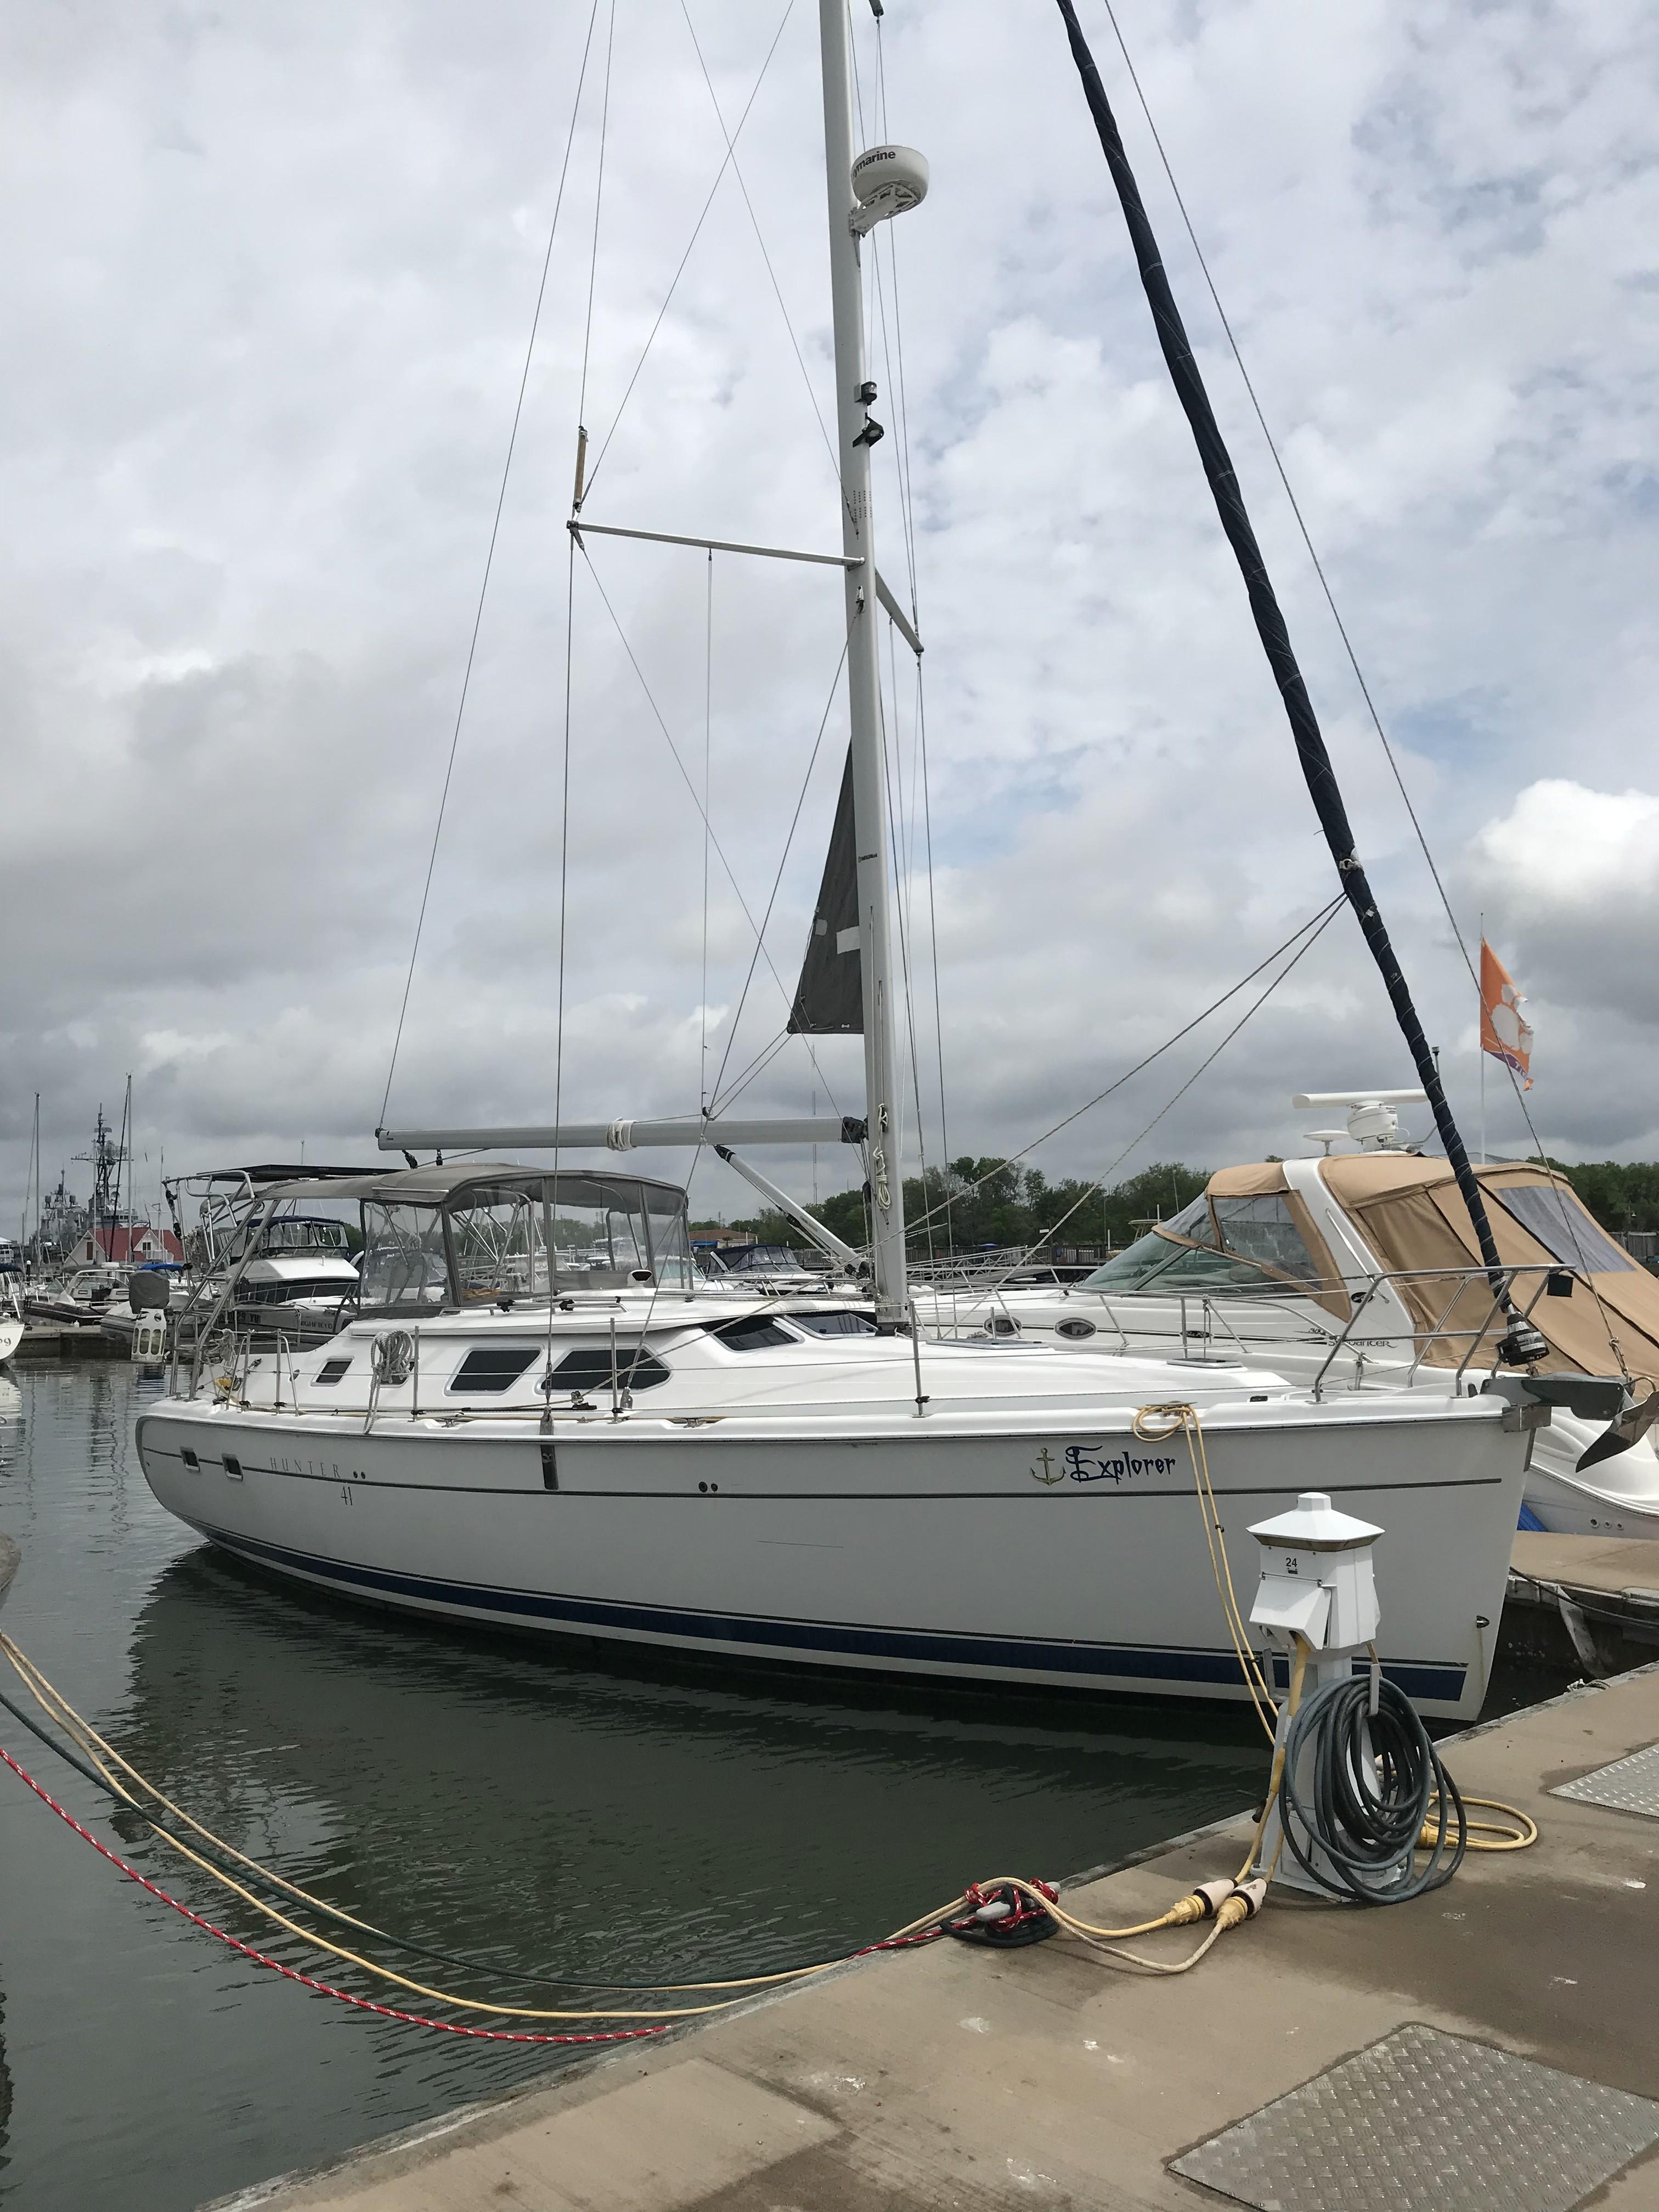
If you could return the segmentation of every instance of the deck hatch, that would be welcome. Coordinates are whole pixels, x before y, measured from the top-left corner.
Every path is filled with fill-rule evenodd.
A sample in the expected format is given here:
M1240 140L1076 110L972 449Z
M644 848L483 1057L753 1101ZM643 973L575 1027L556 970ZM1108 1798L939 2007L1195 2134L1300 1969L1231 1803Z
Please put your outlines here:
M1525 2207L1525 2212L1569 2212L1659 2138L1659 2104L1469 2039L1411 2022L1171 2161L1170 2171L1263 2212L1443 2212L1453 2204L1470 2212Z

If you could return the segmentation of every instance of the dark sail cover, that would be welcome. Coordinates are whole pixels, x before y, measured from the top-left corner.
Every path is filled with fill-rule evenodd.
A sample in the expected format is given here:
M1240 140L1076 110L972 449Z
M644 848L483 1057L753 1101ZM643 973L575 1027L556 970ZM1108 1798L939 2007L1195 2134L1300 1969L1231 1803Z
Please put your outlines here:
M851 751L849 744L826 861L797 993L788 1023L788 1032L807 1034L862 1034L862 966L857 941L858 915Z

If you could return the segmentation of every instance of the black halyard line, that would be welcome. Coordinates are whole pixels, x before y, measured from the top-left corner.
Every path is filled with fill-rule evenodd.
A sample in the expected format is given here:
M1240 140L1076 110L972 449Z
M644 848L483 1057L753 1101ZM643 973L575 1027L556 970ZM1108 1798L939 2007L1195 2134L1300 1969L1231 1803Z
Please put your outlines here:
M1224 308L1110 0L1104 0L1106 13L1194 254L1370 720L1387 761L1468 976L1484 1008L1483 988L1440 871L1328 576L1244 359L1231 322ZM1587 1267L1582 1270L1613 1354L1627 1382L1632 1380L1625 1352ZM1540 1163L1548 1163L1515 1069L1504 1060L1502 1064ZM1561 1207L1563 1228L1572 1233L1564 1201Z

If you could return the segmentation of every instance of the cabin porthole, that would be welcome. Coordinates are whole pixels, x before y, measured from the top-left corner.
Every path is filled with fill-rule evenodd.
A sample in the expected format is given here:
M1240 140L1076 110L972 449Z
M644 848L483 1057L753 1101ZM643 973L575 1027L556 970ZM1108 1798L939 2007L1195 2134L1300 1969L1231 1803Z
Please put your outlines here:
M1067 1317L1056 1323L1056 1334L1072 1340L1083 1340L1097 1334L1096 1324L1081 1317Z

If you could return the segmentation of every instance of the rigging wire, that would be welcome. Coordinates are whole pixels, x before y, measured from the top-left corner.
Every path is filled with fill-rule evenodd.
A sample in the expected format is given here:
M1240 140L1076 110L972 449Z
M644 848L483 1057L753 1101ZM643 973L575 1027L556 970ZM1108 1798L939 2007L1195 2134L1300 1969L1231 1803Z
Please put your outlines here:
M589 549L582 545L588 574L610 617L679 773L701 814L702 811L694 780L690 777L635 653L595 568ZM757 957L763 959L787 1007L793 998L774 964L720 840L704 817L708 836L751 933L757 937ZM842 1112L808 1042L807 1050L835 1112ZM830 705L826 705L823 724L820 725L819 739L828 720ZM840 662L835 683L839 684ZM846 647L843 643L842 658L844 662ZM830 698L833 704L834 685Z
M734 148L769 68L775 52L793 9L793 0L788 0L753 88L740 115L735 131L727 137L727 152L708 195L639 358L635 363L598 456L587 476L587 489L592 488L665 315L712 205L726 167L735 163Z
M592 0L532 319L489 537L431 846L378 1125L385 1126L392 1081L401 1042L469 690L515 447L522 415L584 87L599 0Z
M903 865L904 846L903 791L902 759L896 764L899 805L896 810L894 798L896 730L893 745L889 745L885 696L880 687L879 640L878 636L878 702L881 709L881 752L887 811L894 829L891 858L900 959L900 978L902 989L914 1097L915 1102L917 1146L925 1193L927 1164L908 947L907 882L908 872ZM902 1112L894 1149L896 1172L902 1179L904 1146L902 1115L903 1085L902 1070L896 1094ZM930 1258L934 1254L931 1219L926 1219Z
M561 793L559 887L556 1016L554 1175L558 1175L562 1148L556 1135L562 1121L564 1026L566 1003L573 695L574 544L567 532L567 578ZM585 410L589 372L614 40L616 0L611 0L608 25L605 70L596 176L594 209L577 412L579 430ZM556 1246L550 1244L547 1261L550 1352L557 1270Z
M759 930L756 933L756 945L728 1030L716 1080L714 1091L720 1096L741 1018L745 1006L788 857L827 726L837 695L848 648L844 640L828 693ZM722 1109L731 1103L769 1064L793 1033L787 1025L780 1038L762 1052L721 1099ZM815 1074L821 1078L822 1073L809 1042L808 1053ZM693 1172L704 1148L701 1140L693 1158ZM829 1103L840 1112L831 1092Z
M1107 1187L1107 1182L1211 1066L1261 1009L1320 938L1338 911L1348 902L1344 894L1334 899L1281 971L1270 981L1262 993L1169 1099L1083 1194L1050 1228L1048 1233L1051 1239L1091 1200ZM990 1287L988 1294L994 1296L1003 1286L1016 1263L1012 1263Z
M761 1051L718 1097L716 1103L710 1109L711 1114L725 1112L730 1106L765 1070L789 1042L793 1033L787 1029L776 1034Z
M893 841L896 899L906 1026L909 1053L912 1091L915 1103L917 1149L924 1199L927 1189L927 1153L910 948L914 902L913 856L915 793L913 781L907 827L902 750L899 744L896 646L893 628L888 625L889 668L893 702L893 745L883 744L883 756L890 816L894 815L893 792L896 780L899 803ZM919 1225L927 1231L929 1264L937 1261L933 1215L929 1212ZM896 1152L902 1174L902 1128ZM883 701L884 740L886 734L885 704ZM900 854L904 856L902 880L899 867Z
M556 1004L556 1030L554 1121L556 1132L562 1119L563 1037L566 990L573 665L574 657L574 542L567 532L567 578L560 824L559 882ZM548 1262L550 1346L551 1316L556 1287L556 1251L550 1247ZM561 1149L556 1141L553 1162L556 1176Z
M949 1162L948 1127L946 1117L929 793L923 720L923 678L918 656L913 740L915 755L908 830L901 822L898 839L905 853L904 885L899 898L901 948L924 1194L927 1188L927 1167L914 988L908 940L914 933L914 873L917 782L927 830L925 847L942 1161ZM920 630L912 461L900 315L896 243L892 224L879 228L871 238L871 270L887 383L894 396L897 432L894 464L912 624ZM875 17L877 124L883 141L889 139L883 16ZM891 332L881 272L881 240L884 228L893 301ZM896 650L890 625L889 641L896 740L898 723ZM854 92L862 130L862 87L855 39L852 43ZM934 1257L933 1224L936 1209L930 1208L918 1225L927 1230L930 1261ZM946 1194L946 1235L951 1235L947 1175L941 1174ZM901 763L897 776L902 808L903 780Z
M1109 21L1204 283L1369 717L1381 746L1460 954L1480 1001L1484 1006L1482 987L1461 926L1364 672L1257 392L1231 322L1224 308L1125 39L1112 0L1102 0ZM1584 1274L1614 1355L1627 1382L1631 1379L1624 1350L1587 1268ZM1514 1097L1539 1158L1547 1159L1515 1070L1503 1062ZM1565 1200L1561 1206L1564 1227L1568 1226Z
M930 941L941 1139L941 1154L945 1193L945 1235L947 1246L954 1249L954 1238L939 976L930 793L923 681L920 659L915 669L917 725L921 773Z
M727 140L732 172L737 180L807 394L830 459L832 470L839 487L840 467L835 447L823 417L796 333L737 157L734 139L728 132L685 0L681 0L681 8L722 134Z
M1339 894L1221 995L1110 1084L1025 1146L965 1186L963 1196L972 1194L1006 1167L1018 1164L1064 1128L1102 1103L1193 1032L1311 931L1317 934L1344 902L1344 895Z
M711 547L707 554L705 629L705 716L703 773L703 833L702 890L702 964L701 968L699 1092L703 1115L708 1113L708 980L709 860L708 827L711 790L710 775L712 738L712 652L714 580L714 552Z
M589 275L584 325L583 346L577 413L579 424L585 415L597 276L597 261L602 212L616 14L616 0L611 0L597 162Z

